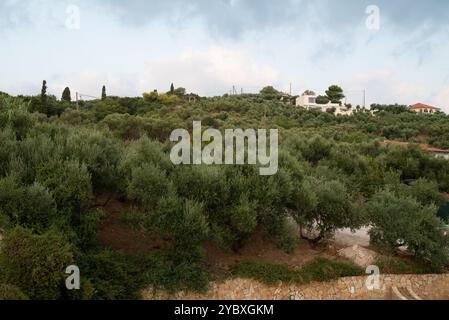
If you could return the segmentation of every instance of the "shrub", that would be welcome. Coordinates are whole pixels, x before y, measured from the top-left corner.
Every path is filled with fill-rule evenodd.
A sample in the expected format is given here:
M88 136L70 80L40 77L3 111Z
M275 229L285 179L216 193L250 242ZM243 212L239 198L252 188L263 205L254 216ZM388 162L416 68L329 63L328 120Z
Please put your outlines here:
M78 226L76 226L75 230L77 237L77 247L84 252L95 249L99 246L98 241L98 232L100 227L101 221L105 214L100 210L95 210L82 213L80 218L80 222Z
M133 200L135 200L145 208L148 209L154 209L159 199L163 195L168 194L172 187L171 183L164 172L159 168L151 164L144 164L140 167L132 168L131 179L128 188L128 197Z
M130 181L133 168L140 167L145 164L151 164L160 168L168 173L172 171L174 166L170 160L169 156L164 152L162 144L152 141L145 136L130 144L126 149L120 165L120 168L126 178Z
M102 300L114 300L139 299L140 295L139 291L145 287L144 276L142 267L135 258L130 257L118 252L110 250L105 250L98 253L86 255L82 260L81 267L87 277L95 289L94 293L92 298Z
M69 158L85 164L92 178L92 183L95 188L99 190L105 190L112 192L120 190L123 178L119 173L118 168L123 151L123 145L116 139L110 135L96 130L78 130L76 131L71 131L67 137L67 141L64 147L64 158Z
M302 283L303 280L298 270L291 269L289 266L285 265L264 263L264 262L245 261L235 264L231 269L231 274L236 277L246 278L250 278L264 283L271 284L275 284L280 281L288 283L291 282Z
M359 276L364 274L362 269L358 267L348 263L346 263L331 261L325 258L320 257L308 263L301 268L301 273L304 279L311 281L315 281L324 282L336 279L343 277L355 276Z
M337 229L344 228L355 228L359 226L362 220L361 214L358 210L354 210L354 204L346 187L340 182L336 180L331 180L321 177L309 177L304 181L299 199L299 209L293 215L296 221L301 227L311 231L318 230L318 237L309 240L316 242L331 237Z
M417 262L407 258L396 257L388 256L379 256L374 263L374 265L378 266L382 274L427 274L431 273L435 271L427 265Z
M371 239L373 243L389 250L393 251L400 247L404 247L419 260L427 262L437 269L445 265L448 260L449 238L444 235L445 227L441 220L436 215L437 209L433 206L423 206L414 199L408 196L399 196L390 191L381 191L366 203L366 209L370 217L373 227L370 231Z
M236 277L251 278L267 284L274 284L280 281L287 283L307 283L315 281L318 282L325 282L343 277L363 275L363 270L351 264L333 261L323 258L317 258L298 269L293 269L287 265L271 264L262 262L246 261L238 263L231 268L231 274Z
M8 220L15 224L19 224L25 227L33 229L40 232L49 227L58 218L56 210L56 205L54 199L47 189L37 183L28 187L21 187L14 177L10 176L0 180L0 212L9 218Z
M0 269L3 271L6 282L19 288L31 299L46 300L52 300L61 298L61 288L63 288L65 283L65 271L67 267L73 264L73 258L72 249L62 234L54 230L50 230L41 235L35 235L29 230L19 227L15 227L11 232L7 233L2 245L2 249L0 255Z
M0 284L0 301L11 301L24 300L28 300L28 297L17 287L12 285L4 284Z
M120 138L124 140L137 140L145 134L146 122L143 118L136 116L132 116L128 114L112 114L107 116L102 122L104 124L113 132Z
M154 254L148 257L145 262L146 267L145 272L145 284L154 288L155 289L163 289L172 292L187 290L197 292L203 292L207 289L209 281L207 272L201 266L198 261L198 257L191 257L189 260L184 257L180 258L176 253L168 251L163 251Z
M38 169L37 176L37 181L53 192L57 205L59 211L64 213L75 225L79 223L81 211L88 203L92 197L92 191L91 178L86 166L74 160L68 160L64 161L58 160L54 160L45 164Z

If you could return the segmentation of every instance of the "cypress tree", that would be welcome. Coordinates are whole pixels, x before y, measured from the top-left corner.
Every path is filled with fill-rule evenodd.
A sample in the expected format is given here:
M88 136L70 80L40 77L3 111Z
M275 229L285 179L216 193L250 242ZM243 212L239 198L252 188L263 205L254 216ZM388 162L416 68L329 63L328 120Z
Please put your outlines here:
M46 114L48 117L50 113L49 107L47 101L47 84L46 80L43 80L41 91L40 100L40 108L39 112Z
M69 87L66 87L63 92L62 95L61 101L62 99L62 101L71 102L71 93Z
M47 95L47 84L46 80L43 80L43 82L41 92L41 99L46 99Z
M102 90L101 99L104 100L107 98L106 91L106 87L104 86L103 85Z
M175 91L174 85L172 82L170 89L170 94L173 95L174 95Z

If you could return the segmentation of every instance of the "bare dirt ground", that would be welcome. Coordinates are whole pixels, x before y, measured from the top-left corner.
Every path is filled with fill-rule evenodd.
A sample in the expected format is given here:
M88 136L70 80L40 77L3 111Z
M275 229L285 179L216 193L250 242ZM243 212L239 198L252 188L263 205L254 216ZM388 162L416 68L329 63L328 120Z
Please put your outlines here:
M306 241L302 240L298 240L297 246L293 253L288 254L271 243L264 240L261 232L257 232L238 252L222 250L210 241L203 244L204 254L205 252L204 262L207 267L218 274L238 262L249 260L288 265L292 267L298 267L312 260L317 257L326 257L330 259L336 259L337 255L337 250L345 246L348 241L351 243L358 242L358 236L353 237L345 231L336 236L339 239L345 239L345 241L337 241L335 244L313 247ZM108 195L102 195L97 198L95 202L105 214L99 233L99 239L101 244L105 247L120 251L130 255L145 255L165 247L169 244L165 241L152 239L142 231L131 227L121 218L123 213L130 211L131 207L130 203L120 201L117 199Z
M294 267L302 265L310 261L319 256L326 256L331 257L333 256L326 247L312 248L306 241L298 241L297 246L293 253L288 254L274 245L264 240L261 233L257 232L238 252L220 250L213 242L208 242L203 245L206 253L205 262L209 265L213 265L225 268L238 262L245 260L251 260L272 263L285 264Z
M122 214L129 211L132 206L128 203L119 201L119 200L112 198L108 201L108 195L104 195L97 198L96 203L101 204L108 203L103 207L101 208L105 214L99 233L99 242L105 247L120 251L130 255L138 255L147 254L161 248L164 244L159 240L150 239L143 231L134 229L126 224L121 218Z

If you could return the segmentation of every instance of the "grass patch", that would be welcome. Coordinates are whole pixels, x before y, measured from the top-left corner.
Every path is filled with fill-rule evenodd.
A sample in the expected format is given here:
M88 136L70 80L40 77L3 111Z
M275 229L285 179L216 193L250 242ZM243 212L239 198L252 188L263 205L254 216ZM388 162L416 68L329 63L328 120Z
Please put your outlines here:
M145 258L145 269L144 276L146 285L158 289L166 290L172 293L182 290L194 292L203 293L207 291L209 283L209 277L207 272L194 256L191 260L185 257L178 258L174 254L168 250L157 252Z
M253 279L268 284L274 284L278 282L296 283L303 284L315 281L320 282L329 281L343 277L363 275L363 270L353 264L332 261L325 258L317 258L298 269L294 269L286 265L263 263L264 262L246 261L238 263L231 268L231 273L233 277L248 278Z
M435 272L430 266L419 263L410 259L398 257L379 256L374 264L378 266L382 274L427 274Z
M264 263L263 262L247 261L236 263L231 269L231 274L236 277L253 279L268 284L274 284L280 281L285 282L301 282L304 280L300 276L299 272L285 265Z
M316 258L311 262L303 266L300 271L302 273L304 278L310 281L324 282L344 277L357 276L363 275L364 271L359 267L355 265L349 263L343 262L337 262L333 261L323 258Z

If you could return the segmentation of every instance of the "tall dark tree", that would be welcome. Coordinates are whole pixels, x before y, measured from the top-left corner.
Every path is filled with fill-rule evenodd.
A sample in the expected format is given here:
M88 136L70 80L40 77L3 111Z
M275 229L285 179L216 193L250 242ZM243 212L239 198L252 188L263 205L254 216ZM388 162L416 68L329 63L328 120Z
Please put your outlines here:
M107 98L106 92L106 88L104 85L102 88L102 92L101 99L104 100Z
M62 95L61 101L62 99L62 101L71 102L71 93L69 87L66 87L63 92Z
M333 85L329 87L330 88L326 91L326 95L331 102L334 103L341 103L341 100L345 98L345 96L343 93L343 89L340 87L336 85Z
M173 95L175 94L175 88L173 83L172 82L170 89L170 94Z
M46 99L47 95L47 84L46 80L43 80L43 82L41 92L41 98L42 100Z
M47 88L47 84L46 80L43 80L41 91L40 100L40 107L38 107L39 112L46 114L48 117L50 113L50 108L48 105Z

